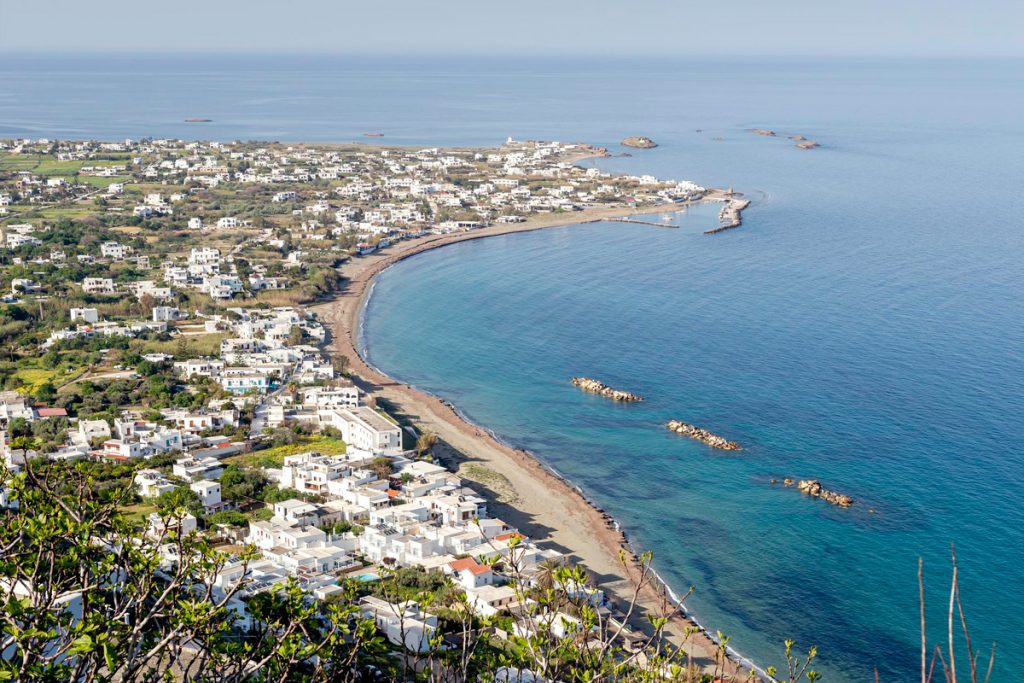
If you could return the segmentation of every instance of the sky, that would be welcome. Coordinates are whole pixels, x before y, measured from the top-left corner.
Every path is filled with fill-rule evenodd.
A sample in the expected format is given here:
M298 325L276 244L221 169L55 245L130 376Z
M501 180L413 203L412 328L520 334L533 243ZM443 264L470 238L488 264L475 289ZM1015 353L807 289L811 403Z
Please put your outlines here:
M719 0L715 2L684 0L285 0L180 0L158 3L147 0L0 0L0 52L128 52L414 54L535 56L557 54L620 56L680 56L989 57L1024 57L1024 3L1020 0Z

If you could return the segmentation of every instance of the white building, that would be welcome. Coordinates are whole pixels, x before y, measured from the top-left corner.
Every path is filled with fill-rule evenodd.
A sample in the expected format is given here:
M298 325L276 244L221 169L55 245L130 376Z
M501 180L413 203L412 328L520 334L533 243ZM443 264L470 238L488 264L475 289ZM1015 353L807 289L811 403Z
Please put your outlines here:
M360 393L358 388L352 384L347 386L325 387L310 387L303 390L303 404L318 409L348 408L353 409L360 406Z
M494 576L492 568L488 565L479 563L473 557L467 557L447 563L446 571L455 577L464 590L470 590L494 584Z
M155 322L166 322L178 320L181 316L181 311L177 307L165 306L153 306L152 319Z
M373 596L366 596L359 601L363 617L374 621L392 644L403 646L409 651L422 652L430 649L430 642L437 629L438 617L423 611L416 602L410 601L399 603L391 603Z
M173 368L181 376L186 379L196 376L218 377L224 369L225 363L221 360L209 358L195 358L184 361L175 362Z
M84 279L82 283L82 288L85 293L108 295L116 293L113 279L107 278L89 277Z
M198 521L196 517L187 513L179 519L171 518L164 520L155 512L150 514L148 518L149 522L148 533L154 537L160 537L165 533L173 532L181 536L187 535L197 530L198 526Z
M187 456L176 461L172 468L173 474L189 482L196 482L204 480L216 480L224 473L224 467L218 459L213 457L196 458L191 456Z
M375 453L392 453L401 451L401 431L398 426L367 406L361 406L353 409L342 408L321 413L321 420L339 430L345 442L357 448Z
M251 392L265 393L270 386L270 379L264 371L246 368L225 368L217 379L223 388L231 393L240 394Z
M144 469L137 472L134 479L134 483L138 488L140 496L146 498L153 498L176 489L176 485L167 480L165 476L157 470L149 469Z
M218 249L209 247L199 247L197 248L192 248L188 260L190 264L201 265L220 263L220 252Z
M102 244L101 247L101 253L102 257L117 260L123 260L132 250L132 248L115 241L110 241Z
M86 323L94 323L98 322L98 311L94 308L70 308L70 320L73 322L80 319Z
M319 528L308 526L296 526L291 523L279 518L273 518L266 521L250 521L249 535L245 541L263 550L270 550L278 547L290 550L301 548L320 546L327 542L327 534Z
M190 483L190 488L197 493L206 513L209 514L218 511L223 508L223 504L221 496L221 486L219 482L206 480L203 480Z

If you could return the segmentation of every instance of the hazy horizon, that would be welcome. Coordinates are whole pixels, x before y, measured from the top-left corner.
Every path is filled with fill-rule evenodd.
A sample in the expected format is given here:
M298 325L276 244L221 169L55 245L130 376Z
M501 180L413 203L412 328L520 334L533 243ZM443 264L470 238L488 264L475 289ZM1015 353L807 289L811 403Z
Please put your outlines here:
M909 0L899 3L871 0L843 6L793 0L781 7L745 0L737 0L719 11L692 3L646 0L628 5L612 0L562 0L557 3L523 0L512 8L462 0L431 4L407 0L389 0L371 5L302 0L284 6L264 0L219 0L215 3L183 0L170 11L154 16L128 0L106 0L102 5L53 0L44 4L19 4L0 7L0 51L4 54L79 53L368 55L523 56L688 57L994 58L1024 57L1019 28L1024 24L1024 6L984 0L969 4L947 0Z

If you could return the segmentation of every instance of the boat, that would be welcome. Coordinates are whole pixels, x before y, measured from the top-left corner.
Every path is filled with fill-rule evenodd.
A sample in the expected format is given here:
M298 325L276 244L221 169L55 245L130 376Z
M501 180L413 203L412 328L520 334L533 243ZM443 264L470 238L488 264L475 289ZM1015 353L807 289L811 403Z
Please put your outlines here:
M383 133L377 132L370 132L362 134L366 137L383 137L384 135Z

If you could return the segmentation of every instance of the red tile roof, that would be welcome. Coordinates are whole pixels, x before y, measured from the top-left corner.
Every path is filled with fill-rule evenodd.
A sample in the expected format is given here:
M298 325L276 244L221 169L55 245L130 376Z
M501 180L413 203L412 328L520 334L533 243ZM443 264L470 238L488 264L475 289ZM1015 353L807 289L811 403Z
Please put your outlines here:
M65 408L40 408L36 410L40 418L52 417L67 417L67 412Z
M491 571L491 566L478 563L474 558L463 558L449 563L450 567L457 572L467 570L476 575L487 573Z

